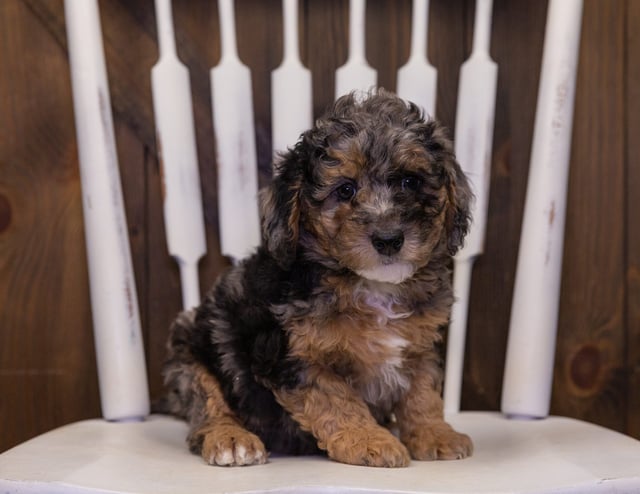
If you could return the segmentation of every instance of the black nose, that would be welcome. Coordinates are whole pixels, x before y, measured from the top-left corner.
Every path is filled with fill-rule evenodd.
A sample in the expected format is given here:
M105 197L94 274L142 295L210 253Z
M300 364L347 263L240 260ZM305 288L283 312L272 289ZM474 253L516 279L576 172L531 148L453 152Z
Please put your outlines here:
M389 256L395 254L400 251L404 242L404 235L400 230L395 232L385 233L374 233L371 237L372 244L378 253Z

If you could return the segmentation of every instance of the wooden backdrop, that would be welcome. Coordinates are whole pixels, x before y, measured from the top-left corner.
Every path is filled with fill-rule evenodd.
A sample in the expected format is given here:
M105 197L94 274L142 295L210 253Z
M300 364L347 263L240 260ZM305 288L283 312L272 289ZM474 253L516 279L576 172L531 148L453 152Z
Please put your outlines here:
M0 451L45 430L71 421L99 415L82 218L80 186L62 0L0 0ZM558 341L552 412L586 419L640 438L640 85L640 0L586 0L578 79ZM495 0L491 51L500 67L486 254L477 261L474 275L462 405L466 409L498 409L510 306L524 198L547 4L542 0ZM168 326L180 307L178 269L167 255L162 218L160 185L150 89L150 70L158 55L152 0L101 0L100 5L122 179L153 398L161 394L160 368ZM191 70L209 253L200 265L204 289L228 263L220 254L217 233L215 144L212 131L208 70L219 61L220 47L217 9L215 0L173 0L179 55ZM237 0L239 54L252 70L261 184L270 178L270 73L282 60L281 7L280 0ZM348 5L347 0L302 0L300 12L303 60L312 71L316 116L332 99L334 70L347 59ZM459 66L470 52L474 3L470 0L431 0L429 57L438 70L438 117L453 130ZM369 0L367 10L367 53L370 64L378 69L380 85L394 90L396 69L408 59L411 1Z

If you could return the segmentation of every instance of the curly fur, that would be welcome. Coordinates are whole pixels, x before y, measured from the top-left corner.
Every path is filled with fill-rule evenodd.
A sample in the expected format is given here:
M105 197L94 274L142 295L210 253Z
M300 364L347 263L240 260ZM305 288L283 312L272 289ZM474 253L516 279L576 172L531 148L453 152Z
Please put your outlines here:
M354 94L342 97L276 164L273 182L260 193L264 245L253 255L222 275L198 309L179 315L170 332L169 357L164 368L170 411L190 422L189 447L211 464L249 464L266 462L268 451L290 454L326 453L335 460L353 464L383 466L405 466L413 459L462 458L472 453L471 441L444 422L440 395L442 376L437 349L441 330L448 322L452 300L449 265L451 255L460 247L469 224L470 189L441 126L425 119L418 108L381 89L362 98ZM397 421L398 439L386 428L394 417Z

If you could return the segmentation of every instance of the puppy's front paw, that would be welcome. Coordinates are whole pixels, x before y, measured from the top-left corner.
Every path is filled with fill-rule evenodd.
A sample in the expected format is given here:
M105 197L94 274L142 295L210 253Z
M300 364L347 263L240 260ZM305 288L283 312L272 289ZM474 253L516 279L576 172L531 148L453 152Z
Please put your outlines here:
M225 425L221 425L216 427L211 428L204 437L201 452L202 456L206 462L212 465L232 466L236 465L238 466L258 464L264 464L268 456L264 445L260 439L255 435L239 426Z
M411 453L412 458L419 460L434 460L438 459L445 460L462 459L471 455L473 451L473 445L471 439L465 434L459 433L454 430L446 423L442 422L428 427L422 427L402 437L403 442L405 443Z
M338 432L332 435L327 442L327 452L330 458L340 462L356 465L384 467L405 467L409 465L410 461L409 453L404 445L388 431L382 428L367 427L356 431L351 430Z

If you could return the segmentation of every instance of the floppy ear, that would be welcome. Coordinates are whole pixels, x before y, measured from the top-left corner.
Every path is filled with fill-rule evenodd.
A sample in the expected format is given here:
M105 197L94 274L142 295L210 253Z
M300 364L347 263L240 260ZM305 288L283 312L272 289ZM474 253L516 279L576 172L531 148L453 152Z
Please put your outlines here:
M463 246L464 238L468 232L471 220L471 213L470 209L473 196L468 180L452 153L450 157L445 163L446 182L448 190L449 202L449 208L446 214L446 225L448 236L447 246L450 254L453 255Z
M300 208L300 191L302 180L302 168L296 155L295 151L290 150L284 155L282 160L274 169L274 176L270 185L263 189L260 193L260 208L263 242L269 252L282 268L288 268L295 259L299 232Z
M426 123L427 131L427 137L425 146L436 163L441 166L440 172L442 181L447 190L448 202L445 220L445 224L447 235L447 247L449 252L452 256L462 247L465 236L468 232L471 220L471 204L473 196L468 180L455 158L452 142L447 136L444 127L432 120Z

